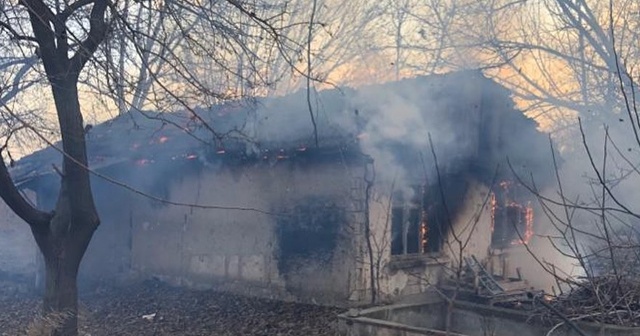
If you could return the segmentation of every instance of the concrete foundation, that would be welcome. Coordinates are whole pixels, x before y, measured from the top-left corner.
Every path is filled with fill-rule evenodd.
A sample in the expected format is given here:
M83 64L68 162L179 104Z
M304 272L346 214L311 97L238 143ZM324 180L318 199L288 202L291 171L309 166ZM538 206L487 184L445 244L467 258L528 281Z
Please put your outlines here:
M495 336L531 336L546 335L555 325L544 325L540 323L532 322L531 315L523 312L464 302L458 302L451 308L447 303L434 299L420 303L408 304L401 304L372 308L359 311L353 310L340 316L340 335L347 336L406 336L429 335L482 336L490 335ZM608 325L600 325L592 323L578 323L580 328L588 335L593 336L607 335L616 336L631 336L640 334L640 328L624 327ZM574 330L562 325L553 332L553 336L579 336ZM449 316L449 331L447 334L447 320Z

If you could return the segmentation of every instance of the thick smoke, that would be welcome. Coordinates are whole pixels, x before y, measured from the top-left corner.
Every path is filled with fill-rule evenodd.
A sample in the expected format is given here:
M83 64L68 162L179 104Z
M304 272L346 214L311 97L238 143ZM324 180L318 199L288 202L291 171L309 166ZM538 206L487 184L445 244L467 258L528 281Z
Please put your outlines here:
M171 199L167 186L174 179L202 169L222 169L224 160L237 160L241 163L278 163L277 154L290 157L303 152L312 156L316 146L310 112L314 115L320 149L355 147L373 159L376 172L376 183L384 185L395 184L396 191L401 191L406 199L411 198L416 185L437 183L435 159L431 152L430 137L438 160L438 167L443 175L462 173L488 185L498 164L506 170L506 157L510 157L515 165L532 170L550 166L541 158L549 156L546 136L537 132L535 123L516 111L507 91L477 72L468 71L446 75L423 77L353 89L337 89L315 92L308 98L304 90L288 96L234 102L197 110L198 119L188 111L172 114L122 116L93 128L88 135L90 163L107 175L157 197ZM51 173L51 164L59 154L54 150L45 150L20 163L16 172ZM465 196L463 190L453 196L462 200Z
M437 149L446 148L449 154L455 153L461 155L469 150L462 144L456 144L456 133L451 124L445 120L438 120L440 106L428 96L421 97L419 87L403 87L399 91L389 87L379 86L365 88L354 97L352 103L368 120L361 136L361 147L363 152L369 155L374 159L378 179L384 183L394 183L399 190L409 199L412 192L411 184L417 181L433 180L435 164L430 149L429 139L430 135ZM450 155L442 155L439 164L446 166Z
M302 148L315 149L316 143L310 112L314 114L319 148L340 147L358 142L362 152L374 158L378 180L387 182L396 181L396 185L406 188L417 181L434 181L435 161L430 149L429 136L431 137L441 171L471 170L485 181L495 165L509 155L517 163L526 161L537 162L541 158L532 150L538 147L539 134L521 113L512 109L513 104L506 93L496 89L497 85L477 72L467 71L452 74L423 77L385 84L366 86L355 90L346 88L313 92L309 98L303 90L288 96L233 102L195 111L197 118L189 111L170 114L146 114L122 116L93 128L88 135L90 163L95 168L128 161L141 163L147 171L141 176L134 176L135 180L160 178L152 172L164 172L166 167L190 158L211 166L217 159L240 155L246 159L270 157L277 151L290 152ZM18 166L17 174L26 171L36 174L52 173L50 162L60 162L60 153L49 148L32 156ZM518 141L510 141L513 136L519 137Z
M439 168L444 172L459 169L478 154L482 123L480 109L482 89L464 83L470 79L481 85L488 80L474 72L464 72L459 74L416 78L386 84L361 87L356 90L347 89L322 91L310 97L319 140L319 147L341 146L346 143L357 141L362 152L374 159L378 182L395 183L399 190L410 192L413 185L435 180L435 161L430 148L430 136L438 159ZM275 149L279 147L287 149L293 146L303 146L311 148L315 146L314 131L309 112L306 93L302 91L289 96L255 101L255 109L248 117L242 131L254 141L247 152L256 153L265 148Z
M563 153L564 162L557 172L561 183L555 183L544 195L558 202L566 201L570 216L566 217L565 207L557 205L553 207L555 231L550 234L558 237L562 230L573 229L568 237L556 239L558 245L569 255L574 255L573 264L580 268L584 263L588 269L581 269L581 273L596 276L613 271L614 263L620 275L640 274L640 265L635 251L640 241L639 219L640 209L640 198L636 188L640 183L640 175L637 168L640 164L640 157L632 126L624 112L610 112L600 111L601 115L597 120L582 118L582 132L576 124L571 139L559 144L566 148ZM614 262L610 259L613 254Z

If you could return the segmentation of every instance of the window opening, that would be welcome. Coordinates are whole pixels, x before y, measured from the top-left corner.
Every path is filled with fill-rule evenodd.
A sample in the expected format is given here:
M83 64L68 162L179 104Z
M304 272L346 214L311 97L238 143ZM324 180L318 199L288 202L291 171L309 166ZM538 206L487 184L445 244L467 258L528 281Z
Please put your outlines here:
M497 185L492 193L491 198L492 235L491 246L494 248L503 249L512 246L524 244L528 243L533 235L533 209L526 190L522 186L511 181L503 181Z
M438 207L439 203L433 201L429 207L428 202L425 192L425 186L414 187L414 195L409 201L398 192L393 198L393 205L391 211L391 255L402 255L440 252L442 244L441 224L442 220Z

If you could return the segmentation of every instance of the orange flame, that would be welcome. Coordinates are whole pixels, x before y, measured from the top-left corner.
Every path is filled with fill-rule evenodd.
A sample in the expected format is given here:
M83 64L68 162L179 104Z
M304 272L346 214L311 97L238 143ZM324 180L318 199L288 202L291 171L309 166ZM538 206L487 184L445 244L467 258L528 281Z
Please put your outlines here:
M420 225L420 230L421 244L422 252L425 253L427 252L428 235L429 233L427 219L427 215L426 211L422 211L422 219Z
M525 232L519 232L519 237L513 240L510 244L513 245L527 245L534 234L533 227L533 209L530 202L525 206L514 203L508 205L512 207L516 207L521 210L524 210Z
M534 212L530 201L525 205L524 205L510 199L502 206L506 208L516 208L519 212L524 214L523 217L525 232L517 232L518 237L511 241L510 245L527 245L534 235L533 225L534 219ZM499 207L495 193L491 193L491 197L490 201L491 207L491 223L490 228L492 233L494 232L495 228L496 213ZM513 181L503 181L498 184L504 191L506 194L513 185Z

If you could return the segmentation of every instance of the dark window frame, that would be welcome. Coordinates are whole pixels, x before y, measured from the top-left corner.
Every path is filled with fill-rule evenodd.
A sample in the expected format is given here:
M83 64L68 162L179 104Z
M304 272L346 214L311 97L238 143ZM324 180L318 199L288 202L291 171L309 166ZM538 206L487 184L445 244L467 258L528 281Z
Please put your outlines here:
M410 200L406 200L399 194L394 195L392 200L391 215L391 256L395 258L406 256L435 255L441 255L444 244L444 238L442 234L442 229L438 214L438 210L433 206L428 210L428 201L424 186L414 186L414 197Z
M531 197L523 190L523 186L513 181L503 181L493 188L491 198L491 243L490 245L492 249L506 249L528 243L533 231L533 208L531 205Z

